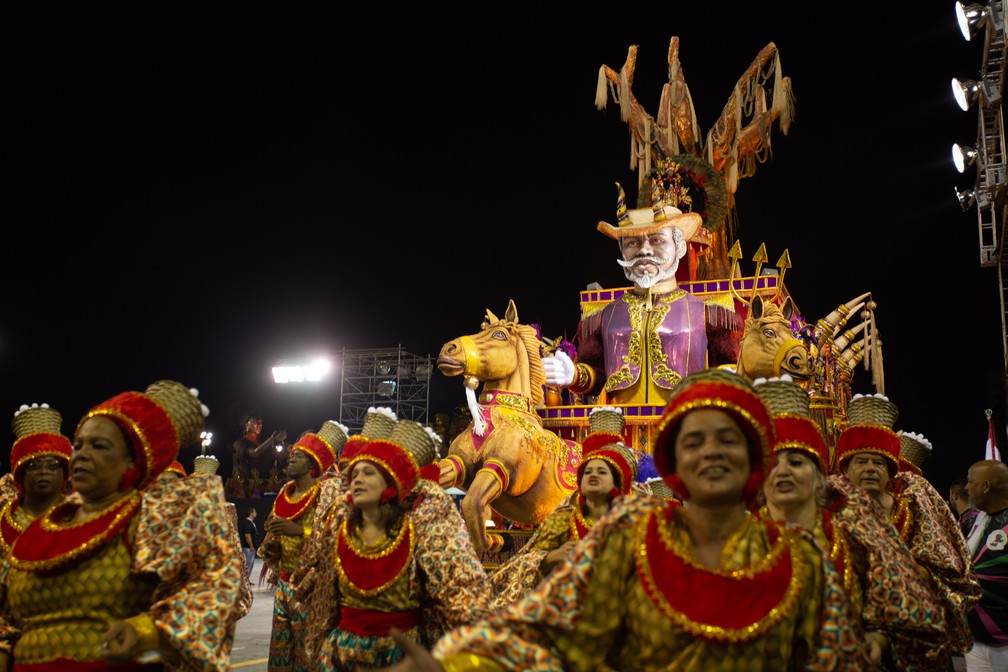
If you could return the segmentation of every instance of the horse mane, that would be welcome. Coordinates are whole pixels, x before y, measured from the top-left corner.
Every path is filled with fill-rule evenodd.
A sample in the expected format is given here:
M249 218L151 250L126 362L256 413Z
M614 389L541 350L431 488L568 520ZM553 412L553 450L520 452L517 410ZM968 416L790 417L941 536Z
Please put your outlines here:
M524 344L528 360L530 393L533 406L538 406L544 402L544 388L546 378L541 359L541 342L537 336L535 328L529 325L519 324L516 326L518 334Z

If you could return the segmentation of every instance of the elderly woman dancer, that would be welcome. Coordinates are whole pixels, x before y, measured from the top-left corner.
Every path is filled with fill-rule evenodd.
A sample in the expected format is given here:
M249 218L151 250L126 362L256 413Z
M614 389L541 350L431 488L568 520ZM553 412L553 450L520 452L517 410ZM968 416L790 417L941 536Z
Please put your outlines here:
M697 672L704 670L867 670L862 638L836 572L806 530L752 516L749 508L761 485L774 438L770 416L749 383L732 372L710 369L688 375L676 388L659 422L654 451L656 468L684 499L684 504L632 492L621 498L581 543L576 559L562 565L523 598L483 621L448 633L428 653L409 644L410 661L392 669L501 670L667 670Z
M0 554L6 555L16 539L30 522L62 501L68 492L68 465L72 450L71 441L61 433L62 418L59 412L45 404L22 405L15 414L12 424L16 439L12 447L10 459L11 471L0 479Z
M622 412L618 407L604 406L593 409L589 417L590 431L582 443L582 461L578 469L578 490L569 502L561 505L540 525L519 552L489 574L495 606L502 606L515 601L533 587L557 565L572 556L578 543L601 517L608 512L616 498L629 492L636 476L638 464L633 451L623 444L622 432L625 424Z
M384 439L366 425L367 437L350 437L344 448L341 468L347 480L345 494L336 500L315 529L291 578L296 596L310 611L305 644L319 671L346 671L391 665L402 657L402 649L388 634L393 627L405 633L409 639L428 647L446 630L487 615L491 606L486 577L460 514L449 495L429 478L436 478L436 469L429 469L437 455L435 434L412 420L398 420ZM384 416L375 412L368 419L381 420Z
M206 411L193 391L174 381L158 381L142 392L124 392L92 408L77 425L69 469L74 495L36 519L18 537L0 571L0 670L34 672L122 670L228 670L235 621L251 603L240 560L230 545L223 516L223 492L218 478L158 479L176 457L180 446L196 443Z
M909 550L867 495L856 488L844 494L828 483L829 452L819 426L809 415L809 394L785 375L780 378L755 380L755 388L772 413L776 438L772 465L763 488L766 503L760 513L773 519L794 522L811 531L830 557L844 581L844 585L855 611L861 618L872 664L885 668L921 672L940 669L948 648L944 610L927 583L917 571Z

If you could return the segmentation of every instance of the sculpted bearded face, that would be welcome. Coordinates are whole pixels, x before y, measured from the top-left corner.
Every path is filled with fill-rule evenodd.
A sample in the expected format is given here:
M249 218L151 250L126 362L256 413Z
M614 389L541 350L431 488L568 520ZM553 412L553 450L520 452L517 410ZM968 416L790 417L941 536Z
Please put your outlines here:
M617 261L624 270L627 279L643 289L647 289L659 282L674 277L681 257L685 254L686 247L682 232L674 227L669 226L646 235L631 235L620 237L619 242L623 258Z

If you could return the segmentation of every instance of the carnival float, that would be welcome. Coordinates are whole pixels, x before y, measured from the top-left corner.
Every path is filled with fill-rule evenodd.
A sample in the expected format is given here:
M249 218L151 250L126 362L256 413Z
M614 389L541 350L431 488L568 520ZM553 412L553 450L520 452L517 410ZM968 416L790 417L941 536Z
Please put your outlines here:
M753 175L770 154L773 130L787 134L795 112L790 78L784 75L776 45L768 43L739 78L719 116L703 135L679 59L679 37L672 36L668 52L668 82L663 86L657 116L648 113L632 92L638 48L631 45L621 68L600 67L595 102L600 111L612 100L617 104L630 136L630 169L637 171L638 208L656 207L660 202L686 204L704 220L688 241L687 252L675 274L678 287L723 310L726 361L707 364L731 367L750 381L788 374L810 393L812 415L822 427L833 457L837 437L845 425L855 367L863 364L878 394L884 394L881 342L875 318L876 306L870 291L860 291L817 320L806 317L784 280L792 260L785 248L772 266L764 243L755 247L749 272L743 270L744 254L734 226L735 195L740 181ZM580 459L579 445L588 430L590 411L601 403L612 405L611 400L545 387L540 358L560 349L575 353L579 343L560 338L548 338L520 323L514 300L499 319L488 309L482 332L449 340L442 349L437 362L442 374L462 377L472 422L455 439L441 465L441 483L467 492L461 507L479 551L500 551L500 541L483 533L488 506L510 521L533 526L577 486L572 479ZM623 404L624 440L647 463L655 424L665 404ZM582 320L634 289L627 287L583 289L578 298ZM643 467L638 479L644 481L655 473ZM703 187L683 194L684 184Z

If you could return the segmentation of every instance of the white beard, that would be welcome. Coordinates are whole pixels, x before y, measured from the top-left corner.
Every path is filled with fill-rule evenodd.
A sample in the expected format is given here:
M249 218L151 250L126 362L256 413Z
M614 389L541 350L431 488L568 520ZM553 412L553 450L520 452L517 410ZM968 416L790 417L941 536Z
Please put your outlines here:
M678 267L679 259L674 259L668 268L663 270L661 267L669 261L668 259L654 259L655 264L659 269L658 273L654 274L646 273L638 273L634 270L634 266L640 259L629 260L617 259L617 261L623 269L627 279L642 289L648 289L660 282L673 277Z

